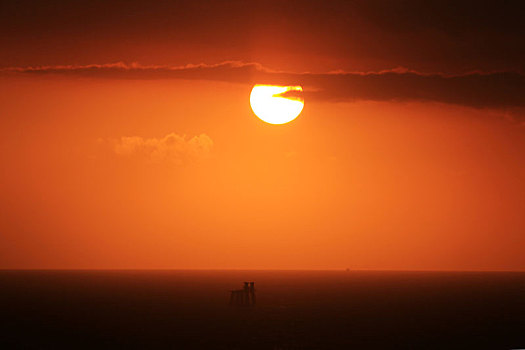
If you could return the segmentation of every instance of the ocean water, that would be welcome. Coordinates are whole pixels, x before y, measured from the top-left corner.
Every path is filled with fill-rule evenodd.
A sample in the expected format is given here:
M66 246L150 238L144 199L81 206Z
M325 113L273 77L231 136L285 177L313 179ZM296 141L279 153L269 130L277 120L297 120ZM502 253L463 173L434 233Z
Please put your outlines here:
M5 324L0 329L0 349L16 348L29 349L83 348L266 349L509 349L525 348L525 273L499 272L405 272L335 271L0 271L0 315ZM253 307L229 306L229 290L242 288L242 281L255 281L257 305Z

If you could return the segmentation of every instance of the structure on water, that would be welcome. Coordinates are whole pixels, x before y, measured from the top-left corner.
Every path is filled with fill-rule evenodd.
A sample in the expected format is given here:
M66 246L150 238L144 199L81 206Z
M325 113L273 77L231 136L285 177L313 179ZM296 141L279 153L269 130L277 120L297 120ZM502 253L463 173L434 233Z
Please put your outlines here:
M236 290L231 290L230 299L230 305L243 306L252 306L256 304L255 290L254 286L254 282L244 282L244 288Z

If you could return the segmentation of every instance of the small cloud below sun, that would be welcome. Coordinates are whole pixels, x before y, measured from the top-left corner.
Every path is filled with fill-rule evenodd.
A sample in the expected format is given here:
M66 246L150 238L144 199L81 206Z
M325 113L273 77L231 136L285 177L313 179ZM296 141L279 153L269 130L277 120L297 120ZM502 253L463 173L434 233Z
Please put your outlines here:
M211 154L213 146L213 141L207 134L201 134L188 139L185 135L179 135L175 133L171 133L161 138L145 138L138 136L122 137L114 143L113 151L120 156L132 158L140 158L153 163L168 163L177 165L181 165L198 161L208 158Z

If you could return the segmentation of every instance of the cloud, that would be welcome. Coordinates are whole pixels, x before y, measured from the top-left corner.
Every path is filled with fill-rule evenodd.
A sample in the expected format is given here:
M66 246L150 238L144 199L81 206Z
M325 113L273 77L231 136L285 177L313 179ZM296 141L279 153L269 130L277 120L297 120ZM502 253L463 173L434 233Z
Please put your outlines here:
M30 75L53 75L116 79L178 79L201 80L212 80L234 82L248 82L250 78L258 73L273 72L256 63L246 63L238 61L227 61L217 64L189 64L181 66L149 65L143 65L136 63L127 64L122 62L103 64L77 65L69 65L17 67L0 68L0 73L7 75L17 74Z
M0 68L2 75L56 75L114 79L183 79L221 81L247 84L260 83L269 84L302 85L305 91L304 95L308 100L347 102L363 100L380 101L427 101L460 105L481 108L525 108L525 75L518 72L474 72L457 75L436 74L427 74L402 68L372 72L345 72L341 71L326 73L295 73L270 70L257 63L245 63L237 61L229 61L216 64L203 64L179 66L148 66L137 64L118 63L97 65L80 65ZM293 93L286 96L293 97Z
M479 108L489 107L487 108L525 107L525 76L519 73L511 72L502 72L484 73L476 72L459 75L425 74L409 71L404 72L396 70L373 73L345 73L323 74L303 74L298 81L304 86L313 86L317 90L309 91L306 87L305 98L345 102L361 100L384 101L427 101L461 105Z
M137 136L127 137L122 137L114 143L114 152L120 156L134 158L138 158L155 163L169 163L179 165L195 162L210 157L213 146L213 142L211 138L205 134L198 135L188 139L185 135L181 136L174 133L171 133L162 138L145 138Z

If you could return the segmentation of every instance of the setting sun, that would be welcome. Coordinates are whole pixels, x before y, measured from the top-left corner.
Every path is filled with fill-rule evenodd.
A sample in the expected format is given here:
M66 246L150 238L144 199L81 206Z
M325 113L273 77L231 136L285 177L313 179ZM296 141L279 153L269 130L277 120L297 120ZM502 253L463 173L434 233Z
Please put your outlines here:
M284 124L296 119L301 112L304 106L304 102L302 98L296 96L292 97L285 97L282 95L290 91L295 92L301 92L303 91L301 86L285 86L263 85L255 85L252 90L250 97L250 102L253 112L262 120L271 124Z

